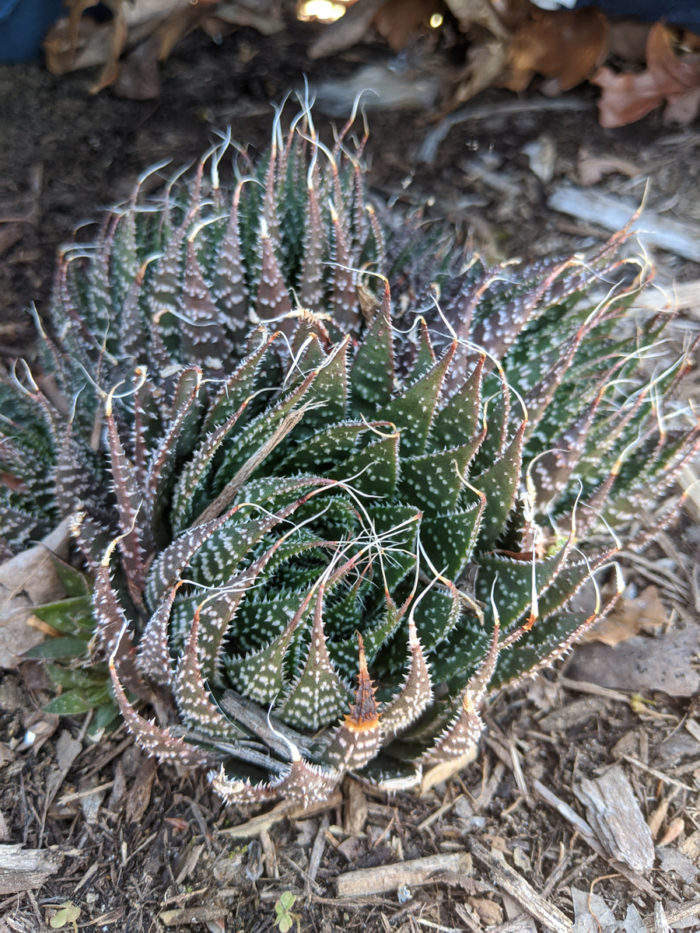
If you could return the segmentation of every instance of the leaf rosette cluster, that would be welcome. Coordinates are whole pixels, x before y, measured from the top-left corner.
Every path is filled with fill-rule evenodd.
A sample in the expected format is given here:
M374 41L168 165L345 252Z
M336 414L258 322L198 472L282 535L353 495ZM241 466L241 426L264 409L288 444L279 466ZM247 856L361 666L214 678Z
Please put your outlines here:
M85 572L67 601L37 611L62 634L37 653L76 660L51 667L63 713L98 707L98 723L108 722L115 705L142 746L162 759L210 767L215 788L230 802L325 799L349 770L387 787L411 786L425 771L465 757L483 730L479 711L486 694L555 661L615 600L597 595L586 612L572 607L572 598L620 548L616 535L645 500L662 495L697 446L697 428L683 429L672 401L689 357L667 366L655 362L666 320L647 316L631 327L627 308L641 281L618 256L623 233L592 257L488 268L418 219L396 221L365 196L361 143L350 151L347 126L330 149L319 141L307 111L283 138L276 122L270 154L257 164L244 164L230 183L221 180L228 139L209 153L191 179L174 181L156 202L139 194L109 216L94 245L69 247L59 264L50 337L44 334L44 377L18 366L0 390L10 413L1 424L3 547L9 552L69 514Z

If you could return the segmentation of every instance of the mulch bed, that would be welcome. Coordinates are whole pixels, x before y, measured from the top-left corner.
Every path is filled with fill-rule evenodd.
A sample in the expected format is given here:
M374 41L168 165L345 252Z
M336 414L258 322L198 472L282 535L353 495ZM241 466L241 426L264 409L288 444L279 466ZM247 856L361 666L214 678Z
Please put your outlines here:
M94 744L84 722L47 716L40 710L48 698L40 669L31 663L0 674L0 852L0 931L37 931L51 928L129 931L181 930L448 931L623 930L629 932L700 929L700 730L696 724L697 694L679 698L647 689L640 700L630 692L549 674L494 699L488 711L488 731L476 762L422 798L403 793L390 798L348 779L334 804L322 812L271 817L240 827L255 815L224 807L209 791L205 777L182 776L141 756L122 729ZM350 74L359 59L379 53L363 46L329 63L309 62L293 33L266 39L243 29L217 49L200 36L190 36L164 66L163 95L157 102L140 103L86 94L91 78L79 73L56 80L36 65L0 67L3 130L0 154L0 361L33 354L32 324L24 309L33 301L46 310L56 249L81 221L127 196L143 168L167 156L177 166L196 158L210 143L214 129L232 123L234 136L262 149L269 134L271 105L306 72L313 81ZM577 106L557 112L536 106L536 91L513 113L514 95L492 91L478 100L489 113L456 123L429 164L419 164L415 153L436 126L421 111L379 112L371 119L372 180L377 191L445 217L493 259L515 254L541 255L587 248L605 236L599 227L556 213L546 205L550 187L559 178L579 180L581 149L628 160L652 177L651 207L691 227L700 221L698 186L700 133L663 127L654 115L625 130L606 131L597 126L593 91L573 92ZM656 831L654 870L633 869L635 840L624 851L577 794L582 779L598 779L617 764L643 819ZM647 555L662 599L688 625L698 627L697 516L689 510L669 547ZM696 280L699 266L689 260L658 251L655 256L663 279ZM613 173L597 185L613 196L641 198L643 182ZM553 145L553 183L533 172L530 143ZM699 327L691 309L682 320L678 340ZM629 571L639 590L649 582L640 563Z

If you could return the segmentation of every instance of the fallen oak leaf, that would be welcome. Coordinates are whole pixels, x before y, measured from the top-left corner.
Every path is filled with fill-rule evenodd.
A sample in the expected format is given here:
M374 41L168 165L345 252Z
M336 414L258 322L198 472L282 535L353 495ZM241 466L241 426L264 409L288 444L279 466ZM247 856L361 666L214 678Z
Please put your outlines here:
M590 79L592 83L602 88L603 92L599 101L599 121L602 127L610 128L622 126L637 121L663 103L673 104L667 111L667 118L689 123L694 117L700 104L700 56L691 52L681 58L675 52L672 31L660 23L656 23L649 32L646 49L646 70L638 73L617 73L605 65Z

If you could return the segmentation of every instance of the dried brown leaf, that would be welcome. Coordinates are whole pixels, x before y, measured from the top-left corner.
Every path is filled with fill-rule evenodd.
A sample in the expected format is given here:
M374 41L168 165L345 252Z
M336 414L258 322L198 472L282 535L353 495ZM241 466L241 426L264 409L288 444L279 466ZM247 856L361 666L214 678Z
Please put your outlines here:
M634 122L665 102L673 105L667 113L668 118L690 123L694 117L700 104L700 57L694 52L678 56L674 48L674 33L661 23L656 23L649 32L646 48L646 69L638 73L618 73L607 67L602 67L590 81L602 88L603 92L599 101L599 121L603 127L618 127Z
M9 669L17 666L23 653L44 639L43 634L38 627L28 624L33 606L52 601L64 595L64 589L51 561L51 553L67 556L70 520L66 520L38 544L0 565L0 668Z
M431 15L440 9L441 3L437 0L388 0L376 14L373 20L373 25L376 30L389 44L394 51L400 50L409 42L413 35L427 25Z
M111 84L118 78L120 68L119 60L126 46L128 35L128 27L120 6L111 24L110 43L107 57L102 71L96 82L90 87L90 93L95 94Z
M468 897L467 901L483 923L487 926L503 923L503 912L501 907L495 902L486 898L474 897Z
M596 684L602 687L633 692L660 691L676 697L690 697L700 688L700 677L693 666L693 659L697 655L699 629L694 625L689 625L684 628L675 628L661 636L654 638L638 635L613 647L597 643L584 644L575 651L571 664L567 669L567 677Z
M446 4L450 11L457 21L462 32L469 32L474 25L481 26L497 37L506 40L510 34L499 17L492 3L488 0L446 0Z
M667 846L678 838L684 831L685 827L683 818L679 816L671 820L664 834L659 842L659 846Z
M467 101L486 88L492 85L502 74L507 61L508 51L508 45L500 39L496 38L483 44L474 44L469 50L463 78L457 86L448 105L449 109Z
M650 24L634 20L622 20L620 21L612 21L609 26L608 45L610 55L627 63L634 63L643 64L646 56L646 45L650 28Z
M650 815L647 821L647 824L653 837L656 838L665 820L671 800L669 797L664 798Z
M371 26L372 21L377 12L384 4L384 0L357 0L343 17L323 29L318 38L310 47L308 51L309 57L313 59L324 57L343 50L362 40Z
M550 88L553 93L568 90L585 80L602 62L606 56L608 20L598 9L588 7L577 11L537 11L530 20L519 27L514 36L509 49L508 74L503 85L513 91L524 91L535 73L554 79L554 84Z
M102 65L102 70L90 93L97 93L108 86L118 83L121 96L145 100L157 95L152 60L154 50L148 38L157 32L158 38L155 49L156 60L162 61L169 54L176 42L202 21L208 20L219 4L219 0L200 0L194 5L187 0L112 0L108 4L113 14L113 19L99 24L88 15L83 15L88 7L94 7L94 0L69 0L70 14L57 22L50 31L44 43L47 66L52 73L60 74L86 67ZM136 49L133 59L127 63L127 75L122 77L122 56L127 49ZM227 22L237 21L228 4L224 4ZM261 9L250 11L248 18L265 18ZM244 21L246 12L243 8L238 19ZM275 18L269 17L271 25Z
M229 0L229 2L220 2L215 5L213 16L204 20L203 27L209 33L211 20L217 20L219 24L218 34L221 35L221 23L231 26L245 26L253 28L263 35L272 35L283 30L285 26L285 21L279 4L275 2L269 2L262 4L257 0L250 0L246 3L241 3L241 0Z
M651 634L668 624L668 614L660 598L656 587L650 584L638 596L632 599L621 597L617 602L614 609L603 621L584 636L583 642L597 641L609 646L615 646L642 632Z

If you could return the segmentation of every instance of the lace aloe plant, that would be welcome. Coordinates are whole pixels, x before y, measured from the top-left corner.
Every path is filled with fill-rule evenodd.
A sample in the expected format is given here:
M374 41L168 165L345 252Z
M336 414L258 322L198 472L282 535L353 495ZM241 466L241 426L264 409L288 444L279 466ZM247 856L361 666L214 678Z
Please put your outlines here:
M282 140L276 127L270 156L228 185L220 180L227 141L204 159L193 179L174 183L153 203L135 197L108 220L94 246L68 249L59 267L53 313L54 341L45 336L44 382L18 368L3 390L14 407L4 423L0 465L7 480L2 507L7 550L61 515L74 514L74 533L94 595L89 664L108 662L115 702L142 747L163 759L212 768L212 783L227 800L245 804L279 797L306 802L326 798L348 770L395 788L418 781L423 770L463 756L479 739L484 695L557 659L611 604L613 597L581 613L570 601L619 547L609 529L622 526L644 501L661 495L698 444L698 427L683 430L664 410L689 362L653 368L664 320L648 317L629 327L625 310L639 282L612 288L593 303L585 296L590 287L624 277L617 236L592 258L488 269L411 224L380 223L365 195L358 151L346 153L347 127L331 150L319 143L307 112ZM65 611L85 611L87 597L77 594ZM54 605L48 615L65 632L65 615ZM154 700L161 721L147 718Z

